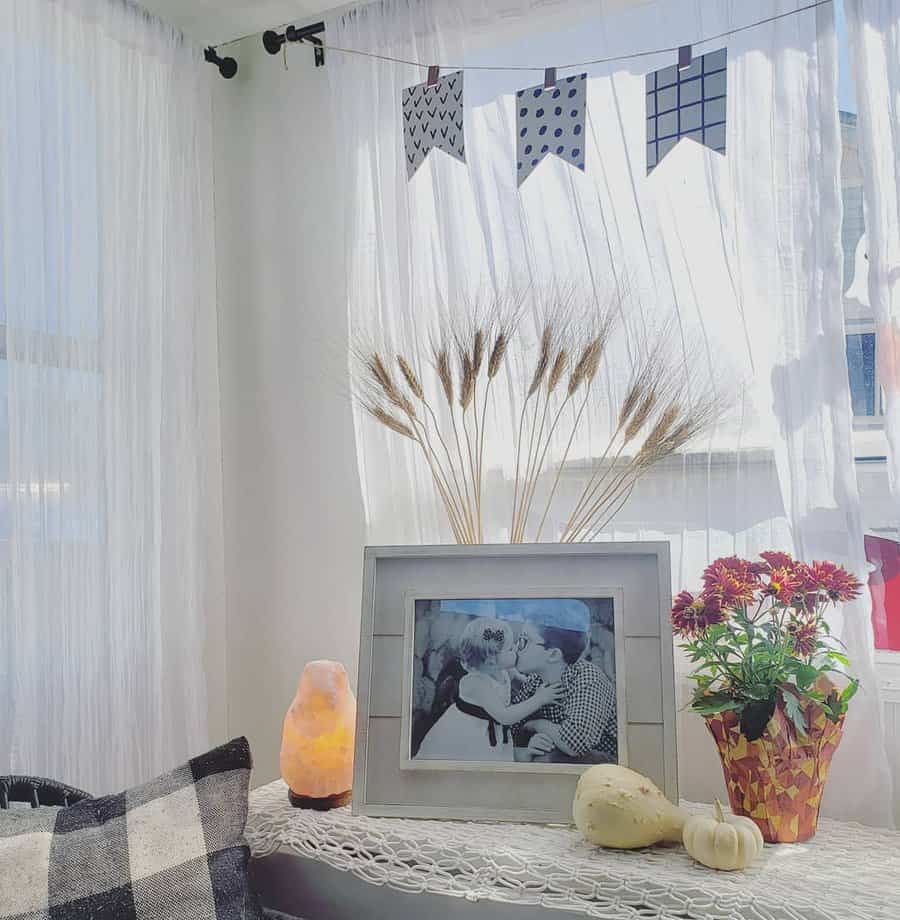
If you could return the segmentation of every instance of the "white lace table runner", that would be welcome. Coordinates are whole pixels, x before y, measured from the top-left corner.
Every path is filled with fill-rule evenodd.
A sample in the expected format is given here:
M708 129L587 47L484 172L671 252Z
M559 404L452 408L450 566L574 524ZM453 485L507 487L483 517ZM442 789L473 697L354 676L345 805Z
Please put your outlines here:
M658 847L635 851L604 850L585 843L576 830L565 827L354 817L348 807L323 813L291 807L284 782L278 781L251 792L247 838L254 856L262 857L282 848L322 862L376 885L386 885L396 890L555 908L609 920L891 920L900 920L900 833L822 819L816 836L806 844L768 846L753 868L737 873L716 872L695 863L681 847ZM689 811L702 812L709 807L682 803Z

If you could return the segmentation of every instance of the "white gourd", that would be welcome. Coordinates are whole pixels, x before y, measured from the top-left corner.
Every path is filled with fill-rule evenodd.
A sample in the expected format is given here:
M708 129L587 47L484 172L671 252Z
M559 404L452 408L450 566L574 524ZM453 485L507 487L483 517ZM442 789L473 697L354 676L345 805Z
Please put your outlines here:
M634 771L619 765L606 764L590 767L579 779L573 804L574 822L587 841L600 846L629 849L649 846L662 841L677 842L681 840L682 831L687 815L668 801L663 794L649 779Z
M761 831L750 818L730 814L725 816L720 802L716 799L714 817L694 816L687 819L683 831L683 842L686 849L693 858L708 867L725 871L743 869L752 864L762 851L764 843Z

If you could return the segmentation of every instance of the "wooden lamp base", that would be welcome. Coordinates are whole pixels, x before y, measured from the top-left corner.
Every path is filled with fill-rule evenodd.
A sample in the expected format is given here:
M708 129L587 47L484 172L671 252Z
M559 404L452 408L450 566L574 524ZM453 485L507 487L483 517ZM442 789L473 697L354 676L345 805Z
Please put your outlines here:
M323 797L316 797L299 795L288 789L289 802L295 807L324 811L347 805L351 802L352 794L352 790L350 790L329 796Z

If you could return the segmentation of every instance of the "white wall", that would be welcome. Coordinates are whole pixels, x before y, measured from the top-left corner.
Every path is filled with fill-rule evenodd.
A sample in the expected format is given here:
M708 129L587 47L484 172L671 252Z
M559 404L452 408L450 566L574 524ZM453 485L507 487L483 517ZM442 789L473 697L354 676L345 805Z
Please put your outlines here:
M326 656L344 662L355 686L363 538L363 520L345 370L347 322L340 256L344 250L325 70L313 68L311 49L290 49L288 72L279 57L269 57L256 37L230 47L241 68L233 81L215 80L214 106L216 211L227 606L227 734L247 734L255 757L254 784L277 777L281 724L305 661Z

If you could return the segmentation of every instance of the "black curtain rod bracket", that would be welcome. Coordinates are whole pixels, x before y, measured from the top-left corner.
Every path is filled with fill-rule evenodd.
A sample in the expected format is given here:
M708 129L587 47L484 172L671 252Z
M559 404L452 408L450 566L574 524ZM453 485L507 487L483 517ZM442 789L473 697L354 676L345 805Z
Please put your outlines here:
M238 70L238 65L236 61L233 57L219 57L214 46L210 46L205 49L204 54L205 60L216 65L222 77L226 79L230 79L234 77Z
M314 58L316 68L325 65L323 41L319 36L325 32L325 22L319 22L308 26L299 28L289 24L283 33L272 30L265 31L262 38L263 45L267 52L274 55L278 53L286 42L308 42L314 45Z

